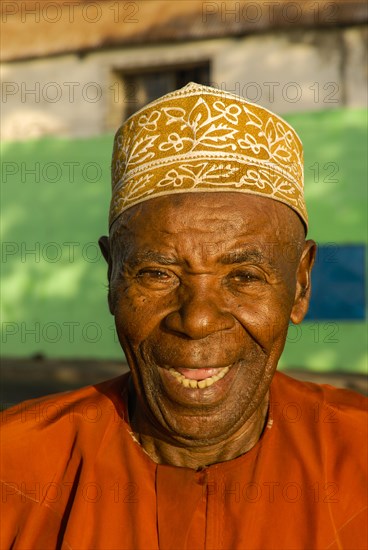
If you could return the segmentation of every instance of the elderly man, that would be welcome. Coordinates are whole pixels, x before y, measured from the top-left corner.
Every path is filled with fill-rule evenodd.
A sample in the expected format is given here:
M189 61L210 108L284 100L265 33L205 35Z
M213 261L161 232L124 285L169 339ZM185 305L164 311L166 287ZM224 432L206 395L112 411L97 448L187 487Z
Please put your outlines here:
M132 116L116 134L112 168L113 192L110 213L110 235L99 240L108 265L109 305L131 373L92 387L25 403L5 414L2 503L5 507L1 549L130 550L231 550L366 549L366 418L364 398L351 392L297 381L275 371L284 346L289 322L300 323L307 311L311 288L311 273L316 246L312 240L305 240L307 217L303 196L302 145L294 130L279 117L236 96L207 87L192 84L159 99Z

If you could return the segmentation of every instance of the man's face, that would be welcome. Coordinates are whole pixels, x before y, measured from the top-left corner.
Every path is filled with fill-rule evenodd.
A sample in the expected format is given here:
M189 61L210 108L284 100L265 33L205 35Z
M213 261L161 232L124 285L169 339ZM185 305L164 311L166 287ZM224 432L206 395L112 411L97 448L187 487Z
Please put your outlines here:
M266 393L284 346L289 320L300 322L306 311L309 293L308 286L314 245L305 245L302 225L297 216L289 207L270 199L237 193L189 193L170 197L155 198L132 208L121 217L119 228L110 240L110 308L115 317L117 332L130 366L140 409L156 428L188 446L223 440L236 431L255 411Z

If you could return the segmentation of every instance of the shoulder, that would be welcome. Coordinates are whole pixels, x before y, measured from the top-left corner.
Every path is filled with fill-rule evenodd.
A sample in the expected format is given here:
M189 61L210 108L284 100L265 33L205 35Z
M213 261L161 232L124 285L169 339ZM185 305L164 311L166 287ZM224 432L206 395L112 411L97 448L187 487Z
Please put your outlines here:
M272 386L276 397L285 404L299 404L304 409L303 412L308 413L318 420L318 411L322 409L334 413L347 422L352 419L355 422L361 420L366 424L368 409L368 399L363 395L353 391L339 388L326 384L320 384L302 381L297 380L281 372L277 372L272 383Z
M108 411L120 406L123 413L123 404L121 396L127 385L128 375L124 375L95 385L87 386L76 390L58 393L22 402L2 412L1 415L2 433L9 433L16 431L29 431L56 428L58 424L81 424L106 415Z
M300 459L304 461L309 457L313 458L317 469L323 465L335 468L342 473L344 469L354 468L365 477L368 463L367 453L368 429L368 399L359 393L333 387L329 385L298 381L282 373L276 374L271 386L271 406L279 438L287 445L291 445Z
M122 393L127 389L128 376L126 375L96 385L27 401L2 412L1 449L1 478L0 483L1 497L0 504L7 519L6 525L1 534L4 539L2 548L12 548L16 539L22 547L32 548L37 547L36 537L44 549L58 546L56 540L62 524L60 520L69 509L81 479L92 479L91 484L95 483L94 470L98 454L105 456L106 439L116 439L115 434L119 433L121 441L125 435L123 430L125 409ZM87 481L82 487L89 486Z
M304 471L305 487L313 487L315 508L328 503L328 512L335 526L337 526L341 542L347 542L349 549L355 540L358 546L364 538L364 522L367 506L368 419L367 411L368 399L362 395L352 391L336 388L329 385L300 382L280 373L273 380L274 397L280 402L280 410L275 415L275 431L280 449L283 449L283 457L288 456L288 467L290 472Z
M38 470L46 463L53 466L61 461L61 455L68 456L68 452L73 450L73 455L83 455L87 450L97 446L103 437L108 425L122 421L126 413L124 403L121 394L127 388L128 375L124 375L99 384L82 388L74 391L55 394L23 402L1 413L1 438L2 444L1 448L2 468L3 472L15 472L26 467Z

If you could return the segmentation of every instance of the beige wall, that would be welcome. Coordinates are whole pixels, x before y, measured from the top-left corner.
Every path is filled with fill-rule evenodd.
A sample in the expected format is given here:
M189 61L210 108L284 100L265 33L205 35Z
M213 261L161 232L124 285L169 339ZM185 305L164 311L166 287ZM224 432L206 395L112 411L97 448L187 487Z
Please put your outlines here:
M363 107L367 105L367 69L365 51L368 27L353 27L341 29L293 31L187 43L140 47L94 52L84 56L69 55L37 60L4 64L1 71L2 81L2 139L27 139L44 135L89 136L112 130L120 123L125 101L122 89L114 71L119 71L208 60L212 63L212 83L220 88L242 95L280 114L337 108L342 106Z

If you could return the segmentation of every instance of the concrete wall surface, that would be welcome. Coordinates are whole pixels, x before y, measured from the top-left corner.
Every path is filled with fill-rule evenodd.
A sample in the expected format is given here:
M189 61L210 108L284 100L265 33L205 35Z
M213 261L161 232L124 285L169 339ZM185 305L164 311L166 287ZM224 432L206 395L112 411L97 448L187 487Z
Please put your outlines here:
M73 137L88 137L116 129L123 120L126 100L120 80L125 71L152 69L208 61L211 67L211 83L217 87L243 96L280 114L350 107L365 107L367 103L367 73L366 54L367 26L360 25L346 28L290 30L238 37L102 50L83 55L72 54L3 64L1 72L2 83L2 117L1 128L2 138L8 140L20 140L50 135Z

